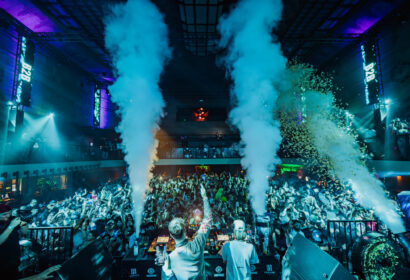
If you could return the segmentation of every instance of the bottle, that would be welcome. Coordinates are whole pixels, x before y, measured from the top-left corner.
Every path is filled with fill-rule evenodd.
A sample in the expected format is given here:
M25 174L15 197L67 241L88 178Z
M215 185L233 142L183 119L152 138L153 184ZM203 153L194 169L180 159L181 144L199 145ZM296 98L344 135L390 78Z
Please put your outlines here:
M161 253L160 248L157 244L156 249L156 257L159 258L160 258L162 254Z

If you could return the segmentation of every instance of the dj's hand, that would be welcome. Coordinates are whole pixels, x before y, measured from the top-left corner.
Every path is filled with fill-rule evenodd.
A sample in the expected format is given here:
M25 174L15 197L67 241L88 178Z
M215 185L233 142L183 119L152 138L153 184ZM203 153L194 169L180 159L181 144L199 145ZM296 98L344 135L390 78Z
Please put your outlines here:
M167 277L171 277L173 274L173 272L171 268L170 258L168 254L166 254L165 259L164 266L163 264L162 268L164 272Z
M204 184L201 184L200 189L201 196L204 198L206 198L206 191L203 185Z

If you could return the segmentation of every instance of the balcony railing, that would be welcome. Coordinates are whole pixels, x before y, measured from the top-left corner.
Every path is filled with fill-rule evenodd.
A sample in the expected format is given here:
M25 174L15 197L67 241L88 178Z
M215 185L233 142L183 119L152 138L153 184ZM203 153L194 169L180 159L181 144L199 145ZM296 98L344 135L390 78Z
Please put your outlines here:
M29 227L28 238L38 246L39 246L41 259L44 265L48 266L61 263L68 259L72 256L73 248L73 228L69 227L35 227L30 229Z
M213 147L203 148L195 147L191 148L190 146L186 148L173 148L169 150L158 150L158 157L161 159L209 159L232 158L239 158L240 156L238 151L232 148L228 147Z

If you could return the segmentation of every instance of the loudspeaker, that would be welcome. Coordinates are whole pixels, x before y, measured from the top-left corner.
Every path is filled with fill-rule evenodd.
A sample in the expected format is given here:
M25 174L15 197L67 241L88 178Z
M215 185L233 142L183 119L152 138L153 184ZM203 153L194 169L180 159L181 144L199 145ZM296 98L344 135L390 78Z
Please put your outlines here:
M319 280L323 279L342 280L354 280L353 276L334 258L320 249L317 245L305 238L301 234L297 234L294 238L284 257L282 265L282 275L288 275L290 280Z
M88 245L70 259L64 263L60 269L57 273L61 279L67 280L71 279L74 280L90 280L111 279L111 272L112 258L107 248L101 239L98 239Z

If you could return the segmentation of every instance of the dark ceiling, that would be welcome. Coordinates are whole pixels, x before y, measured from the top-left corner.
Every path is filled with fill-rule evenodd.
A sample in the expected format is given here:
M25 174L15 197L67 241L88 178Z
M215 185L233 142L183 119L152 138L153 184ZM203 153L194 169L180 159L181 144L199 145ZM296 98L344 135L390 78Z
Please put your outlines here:
M228 100L229 83L225 78L224 71L216 66L219 51L216 47L218 36L216 28L219 15L230 10L237 0L152 0L163 13L170 31L170 42L173 48L173 59L165 69L162 85L167 97L178 98L182 103L186 99L214 98ZM309 62L319 67L345 47L359 39L371 27L406 0L284 0L283 16L278 28L273 31L279 38L284 53L287 57ZM36 12L41 21L36 26L27 28L34 39L49 47L59 55L67 58L101 82L112 82L113 78L110 57L104 46L104 18L109 5L126 1L120 0L12 0L3 2L0 6L3 10L2 14L9 13L14 17L14 21L24 22L24 15ZM364 24L362 18L367 19Z

